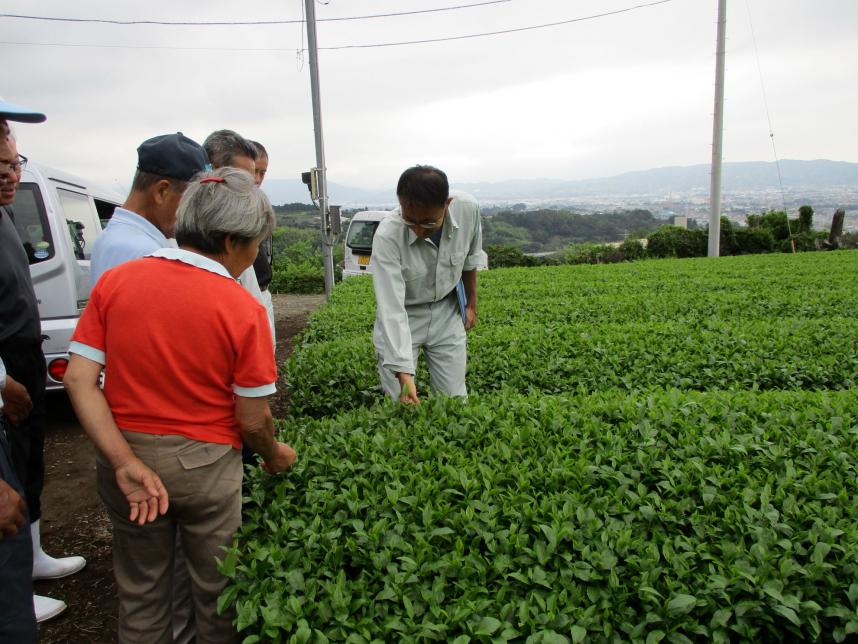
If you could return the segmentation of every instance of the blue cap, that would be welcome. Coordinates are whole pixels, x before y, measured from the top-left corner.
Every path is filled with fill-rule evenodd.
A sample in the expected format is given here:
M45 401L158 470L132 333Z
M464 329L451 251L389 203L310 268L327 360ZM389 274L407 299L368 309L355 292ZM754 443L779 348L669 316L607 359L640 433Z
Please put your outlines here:
M22 122L33 123L39 123L44 122L47 118L45 114L36 111L19 105L0 100L0 119Z
M209 162L205 150L196 142L179 133L158 136L147 140L138 147L138 170L153 174L185 181L189 181L193 176L205 170Z

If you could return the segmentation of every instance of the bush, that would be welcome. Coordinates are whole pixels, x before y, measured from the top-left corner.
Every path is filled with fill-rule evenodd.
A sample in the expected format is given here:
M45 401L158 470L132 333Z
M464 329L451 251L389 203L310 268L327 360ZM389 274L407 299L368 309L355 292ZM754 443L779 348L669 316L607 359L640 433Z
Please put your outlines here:
M812 231L812 223L814 211L812 207L808 205L804 205L799 208L799 226L797 232L802 233Z
M667 225L661 227L647 238L647 256L658 258L678 258L703 257L707 255L708 231L704 230L690 230L677 226Z
M844 249L854 249L858 248L858 232L844 232L838 239L839 248Z
M608 244L583 243L572 245L568 248L565 254L565 263L570 264L598 264L615 263L624 261L624 257L618 247Z
M619 247L619 249L624 261L634 261L641 260L646 258L646 248L640 239L626 239Z
M746 254L765 253L772 252L775 246L774 239L770 230L760 227L737 228L734 233L736 246L736 254Z
M436 397L413 409L391 403L324 421L287 426L284 436L301 455L293 469L279 478L252 472L243 525L220 567L230 583L218 603L237 607L236 625L247 642L265 641L632 642L687 641L841 641L858 627L858 428L856 392L690 393L674 391L556 397L510 395L461 401Z
M534 266L538 264L536 258L526 255L518 248L510 246L496 245L490 245L485 248L488 258L488 264L490 268L499 268L529 266Z
M790 228L787 214L783 211L771 211L762 215L759 221L760 225L770 231L775 241L788 241L790 237Z

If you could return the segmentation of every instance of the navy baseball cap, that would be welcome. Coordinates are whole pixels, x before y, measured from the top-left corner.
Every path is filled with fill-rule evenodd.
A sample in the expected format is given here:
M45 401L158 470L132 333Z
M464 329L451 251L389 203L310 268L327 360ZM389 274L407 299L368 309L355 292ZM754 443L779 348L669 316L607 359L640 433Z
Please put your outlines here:
M138 170L161 176L185 181L189 181L194 175L207 169L209 162L206 152L198 143L179 133L158 136L147 140L138 147Z
M30 123L40 123L46 121L46 115L26 107L0 100L0 119Z

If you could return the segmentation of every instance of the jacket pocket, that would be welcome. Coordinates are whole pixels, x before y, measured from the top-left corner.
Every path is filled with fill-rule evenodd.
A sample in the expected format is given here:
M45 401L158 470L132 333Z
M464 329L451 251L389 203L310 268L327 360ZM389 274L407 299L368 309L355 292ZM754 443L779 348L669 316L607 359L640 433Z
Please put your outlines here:
M464 264L465 256L463 253L454 253L450 255L450 263L453 268L457 272L461 270Z

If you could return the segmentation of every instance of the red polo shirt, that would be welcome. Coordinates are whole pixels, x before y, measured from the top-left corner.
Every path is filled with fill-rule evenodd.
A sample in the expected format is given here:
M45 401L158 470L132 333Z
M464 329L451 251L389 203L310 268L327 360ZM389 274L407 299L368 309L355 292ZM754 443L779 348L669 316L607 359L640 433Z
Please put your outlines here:
M234 413L234 394L251 397L275 393L276 370L271 333L265 309L228 274L222 265L195 253L178 249L163 249L152 256L126 262L106 272L92 290L91 297L73 336L70 351L105 365L104 393L119 429L154 434L182 435L193 440L241 446L241 439Z

